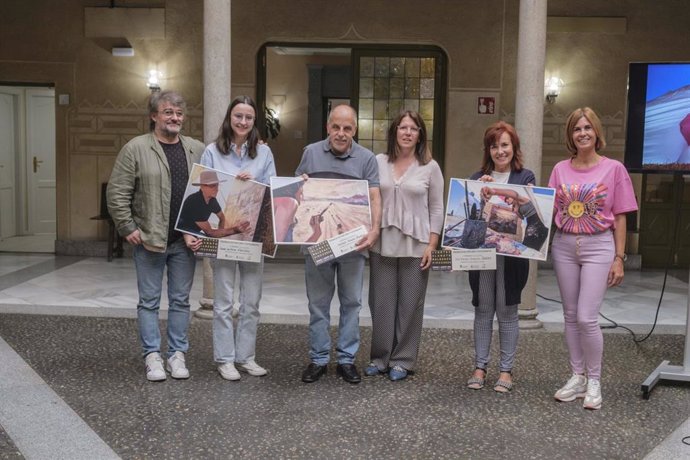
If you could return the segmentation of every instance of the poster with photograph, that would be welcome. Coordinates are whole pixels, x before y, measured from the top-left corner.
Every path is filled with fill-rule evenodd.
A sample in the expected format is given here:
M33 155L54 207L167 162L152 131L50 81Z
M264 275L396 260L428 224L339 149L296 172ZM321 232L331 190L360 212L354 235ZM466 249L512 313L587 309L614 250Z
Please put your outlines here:
M448 248L476 249L481 248L495 248L497 255L511 256L540 260L546 260L553 209L555 190L550 188L465 180L452 178L450 182L442 240L442 246Z
M176 230L206 239L198 255L217 257L219 245L212 240L218 239L229 241L219 246L223 248L235 244L230 242L262 243L261 253L271 257L275 255L276 247L273 241L272 216L270 202L270 191L268 186L254 181L245 181L237 179L233 175L194 163L187 186L176 224Z
M363 225L367 231L371 228L371 218L368 181L364 180L334 179L321 179L311 178L305 181L299 177L271 177L271 198L274 227L274 241L278 244L289 244L309 245L336 238Z

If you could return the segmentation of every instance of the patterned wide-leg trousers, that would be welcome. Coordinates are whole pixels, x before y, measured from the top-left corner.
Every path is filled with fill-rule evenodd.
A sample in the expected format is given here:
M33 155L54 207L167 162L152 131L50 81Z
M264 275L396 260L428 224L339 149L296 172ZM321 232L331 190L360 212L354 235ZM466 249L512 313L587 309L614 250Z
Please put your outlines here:
M369 305L372 317L372 330L371 361L382 371L397 365L407 370L413 370L416 362L422 330L424 303L429 274L429 270L420 270L421 258L407 257L387 257L371 252L370 261Z

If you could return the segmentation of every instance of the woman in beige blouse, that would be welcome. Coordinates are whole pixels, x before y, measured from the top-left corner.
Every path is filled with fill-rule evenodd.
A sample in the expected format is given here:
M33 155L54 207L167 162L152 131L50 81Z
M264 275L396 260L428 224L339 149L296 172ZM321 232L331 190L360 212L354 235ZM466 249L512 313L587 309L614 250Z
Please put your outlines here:
M393 120L388 131L387 153L377 155L383 208L380 239L370 251L370 279L369 302L372 318L371 362L364 371L367 377L387 373L392 381L404 379L414 370L422 328L424 303L432 251L437 247L443 221L443 193L444 181L439 165L432 157L427 144L426 126L419 114L413 111L405 111Z

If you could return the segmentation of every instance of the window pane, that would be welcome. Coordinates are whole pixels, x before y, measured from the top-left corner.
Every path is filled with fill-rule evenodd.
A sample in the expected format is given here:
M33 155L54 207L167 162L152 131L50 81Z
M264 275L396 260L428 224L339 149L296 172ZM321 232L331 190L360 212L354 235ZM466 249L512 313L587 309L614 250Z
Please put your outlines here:
M360 62L360 77L374 77L374 57L361 57Z
M405 99L403 108L405 109L403 110L410 110L419 112L419 100L417 99Z
M416 78L407 78L405 81L405 99L419 98L420 93L420 89L419 87L420 83L420 79Z
M367 99L361 98L359 104L359 117L362 118L369 119L373 118L373 99Z
M421 78L420 81L420 98L425 99L433 99L434 95L434 78Z
M432 78L435 76L435 58L421 58L421 70L420 75L421 77Z
M372 151L375 153L385 153L387 148L387 142L385 141L374 141Z
M359 119L358 124L358 139L361 141L358 143L362 144L361 140L367 140L365 139L371 140L373 136L373 124L371 119Z
M375 78L374 83L374 97L377 99L383 98L387 99L389 96L389 78Z
M385 141L387 136L388 120L374 120L374 140L381 140Z
M429 121L433 120L434 112L434 100L421 100L419 105L420 109L419 112L422 117L427 124Z
M389 77L389 63L390 59L386 57L375 57L375 77Z
M399 58L390 58L390 75L397 77L404 77L404 58L397 57Z
M405 73L406 77L419 77L420 73L420 58L405 58Z
M402 110L403 104L403 100L401 99L390 99L389 102L389 114L391 119L397 116Z
M404 78L390 78L390 89L389 94L390 98L404 98Z
M374 104L374 118L379 120L384 119L389 119L388 108L388 99L375 99Z
M359 92L360 92L359 96L362 97L370 98L374 96L374 78L360 78L360 85Z

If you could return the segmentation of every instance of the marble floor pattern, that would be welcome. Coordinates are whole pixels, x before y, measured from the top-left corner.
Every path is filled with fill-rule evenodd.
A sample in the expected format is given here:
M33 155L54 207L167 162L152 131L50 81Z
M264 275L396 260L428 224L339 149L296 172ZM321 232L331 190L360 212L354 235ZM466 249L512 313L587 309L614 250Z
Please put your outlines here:
M109 263L103 258L64 257L41 254L0 253L0 323L4 314L24 314L129 318L136 318L136 280L132 259L116 259ZM279 261L266 263L262 305L262 324L308 325L303 267L301 263ZM663 271L627 271L624 285L608 291L602 310L607 317L640 333L647 332L654 319L663 280ZM449 273L431 272L425 311L425 328L470 329L473 315L466 272ZM688 288L688 271L673 271L668 277L658 319L657 334L682 334L685 330ZM562 315L557 285L552 269L539 269L537 286L539 319L548 333L562 331ZM4 403L0 403L0 458L14 457L13 453L21 451L13 443L16 427L8 428ZM648 458L668 458L668 452L681 452L690 457L690 447L685 450L679 440L680 432L674 432L651 453ZM202 294L202 269L199 263L191 296L194 310L198 307ZM367 286L365 282L361 325L370 325L370 314L366 306ZM331 307L333 322L337 322L337 299ZM165 297L162 302L163 318L167 307ZM686 421L678 430L689 427ZM610 324L602 318L601 325ZM4 384L0 378L0 391Z

